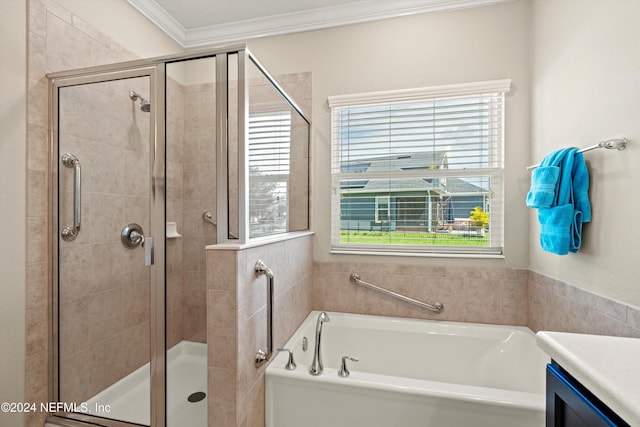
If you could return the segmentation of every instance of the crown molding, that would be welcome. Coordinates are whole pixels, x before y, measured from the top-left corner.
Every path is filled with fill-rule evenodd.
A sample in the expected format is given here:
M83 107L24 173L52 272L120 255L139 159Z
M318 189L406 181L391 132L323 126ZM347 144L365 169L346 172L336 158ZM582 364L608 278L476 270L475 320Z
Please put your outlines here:
M208 45L242 41L254 38L315 30L422 13L467 8L494 4L513 0L368 0L341 5L285 14L268 16L260 18L194 28L185 28L153 0L126 0L135 8L157 26L185 48L198 47Z
M171 15L154 0L127 0L130 5L132 6L159 28L177 42L184 47L184 42L187 37L187 29L184 27Z

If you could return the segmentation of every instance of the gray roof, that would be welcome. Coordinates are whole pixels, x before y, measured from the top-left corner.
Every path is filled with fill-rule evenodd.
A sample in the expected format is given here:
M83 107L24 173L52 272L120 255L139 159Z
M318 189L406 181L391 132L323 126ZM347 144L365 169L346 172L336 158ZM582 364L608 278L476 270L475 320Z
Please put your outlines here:
M459 178L452 177L431 179L411 177L405 179L388 181L382 180L353 180L349 186L342 187L356 189L360 192L417 191L429 191L446 194L472 193L483 194L487 192L486 190ZM420 153L409 153L360 159L356 161L345 162L341 165L344 172L385 172L407 170L447 169L447 157L445 152L422 152Z

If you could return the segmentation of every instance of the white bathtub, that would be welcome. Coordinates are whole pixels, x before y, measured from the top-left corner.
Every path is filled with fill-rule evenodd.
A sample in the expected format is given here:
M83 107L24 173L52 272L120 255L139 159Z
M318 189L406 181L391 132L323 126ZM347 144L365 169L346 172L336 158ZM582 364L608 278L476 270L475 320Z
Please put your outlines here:
M312 312L285 346L294 351L297 368L292 371L286 370L287 354L281 352L266 369L266 427L360 427L430 427L539 427L544 426L545 391L545 368L548 358L535 344L535 335L528 328L438 321L429 321L328 312L331 321L324 323L322 337L323 374L316 377L309 375L315 341L315 324L319 312ZM350 376L345 379L337 375L341 358L346 355L358 358L359 362L349 362ZM308 350L303 352L303 336L308 339Z

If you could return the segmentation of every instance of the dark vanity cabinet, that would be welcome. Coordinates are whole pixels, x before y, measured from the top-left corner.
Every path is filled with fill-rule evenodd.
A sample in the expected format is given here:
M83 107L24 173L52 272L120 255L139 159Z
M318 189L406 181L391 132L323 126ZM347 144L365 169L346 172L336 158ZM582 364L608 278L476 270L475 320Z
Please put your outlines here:
M554 361L547 366L546 381L546 427L629 427L629 425Z

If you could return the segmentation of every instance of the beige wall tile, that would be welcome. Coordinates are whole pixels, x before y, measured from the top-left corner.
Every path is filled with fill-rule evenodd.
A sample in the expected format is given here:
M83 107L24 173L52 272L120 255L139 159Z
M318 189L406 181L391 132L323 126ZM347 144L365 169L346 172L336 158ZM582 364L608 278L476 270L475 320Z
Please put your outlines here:
M34 124L29 124L27 128L27 138L29 142L27 153L27 170L31 171L48 172L49 166L49 143L47 135L47 131L45 127Z
M59 333L60 346L59 350L60 358L65 358L77 352L87 348L89 345L89 297L79 299L68 302L60 302L59 319L58 333Z
M133 346L127 345L128 350L124 353L124 373L127 374L134 371L149 362L150 346L150 324L149 319L123 331L123 343L138 343L143 344Z
M88 378L90 378L90 354L87 348L73 355L60 361L60 401L73 402L82 402L91 394L91 387Z
M27 196L27 208L26 215L32 217L46 217L48 214L48 185L47 176L44 172L31 171L27 171L27 185L28 189Z
M49 97L48 92L47 80L43 76L39 79L30 79L28 82L28 89L27 94L28 98L27 111L27 121L28 125L36 125L44 128L48 128L48 106L47 101Z
M47 218L45 217L27 217L26 220L27 241L26 250L26 260L27 264L32 263L40 263L48 261L47 254L48 247L47 224L46 226Z
M206 272L208 289L220 289L235 290L237 287L236 281L237 271L237 251L207 251L207 261Z
M218 336L231 337L236 337L236 295L234 291L226 290L214 290L208 290L208 312L209 323L208 328L214 328Z
M208 314L209 365L229 367L235 371L233 382L236 393L236 401L233 413L236 417L230 425L237 426L244 425L261 426L264 421L264 373L266 364L256 370L255 355L258 348L266 348L266 277L256 278L254 272L256 259L262 259L273 270L275 278L274 347L282 346L311 310L311 289L312 269L311 236L237 251L207 250ZM222 411L220 401L210 402L209 421L220 422L215 416L231 416L228 412ZM237 324L237 336L223 336L229 327L224 324L229 317ZM215 391L215 384L210 377L209 382L210 395ZM297 257L300 265L294 265L290 260ZM234 284L232 289L226 289L230 283ZM232 309L224 308L236 304Z
M41 0L31 0L29 3L29 14L28 18L29 26L29 32L40 37L46 37L46 11L43 5Z
M125 353L130 352L129 343L125 348L122 333L89 347L90 361L90 368L89 383L91 387L90 396L106 388L122 378L125 374Z
M530 271L529 275L528 304L529 317L528 326L535 331L545 330L620 336L640 337L640 330L637 320L638 309L634 307L601 296L567 283Z
M47 354L44 352L37 352L39 353L32 354L27 357L25 370L28 374L26 380L25 396L33 396L42 397L47 395L46 383L43 384L42 379L44 376L46 379L48 362Z
M487 323L512 324L526 324L527 305L526 298L519 300L526 292L526 278L516 279L522 275L518 272L506 272L501 269L479 268L452 268L405 265L355 263L314 263L313 296L313 308L317 310L339 311L405 317ZM418 300L432 303L437 301L445 305L445 310L440 314L436 314L371 290L352 284L349 279L351 272L358 272L365 281ZM514 277L507 281L502 277Z
M265 389L264 374L261 374L255 382L242 397L239 404L240 407L246 409L239 414L238 427L263 427L265 420Z
M210 366L231 369L236 369L238 356L237 349L237 341L236 337L227 337L216 335L214 331L210 331L207 339L208 347L208 365Z

